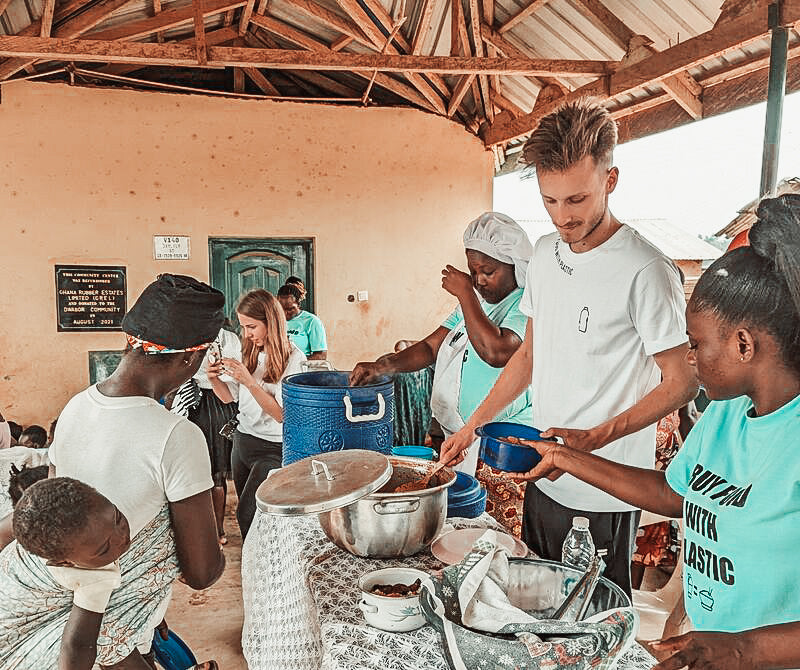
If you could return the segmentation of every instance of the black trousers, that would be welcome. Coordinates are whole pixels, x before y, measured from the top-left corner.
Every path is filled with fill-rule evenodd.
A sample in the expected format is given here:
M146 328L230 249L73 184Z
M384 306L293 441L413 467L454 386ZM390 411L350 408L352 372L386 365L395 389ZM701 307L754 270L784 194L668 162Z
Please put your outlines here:
M562 556L562 544L572 526L573 516L584 516L590 520L589 529L596 549L605 549L609 552L604 559L607 565L604 575L631 596L631 581L630 568L641 512L594 512L572 509L561 505L543 493L530 482L526 489L523 508L522 538L529 548L542 558L561 562Z
M266 479L269 472L273 469L281 467L282 455L282 444L261 439L248 434L242 433L237 430L233 435L232 464L232 472L235 488L239 499L237 511L237 520L244 540L254 518L256 510L255 494L260 484Z

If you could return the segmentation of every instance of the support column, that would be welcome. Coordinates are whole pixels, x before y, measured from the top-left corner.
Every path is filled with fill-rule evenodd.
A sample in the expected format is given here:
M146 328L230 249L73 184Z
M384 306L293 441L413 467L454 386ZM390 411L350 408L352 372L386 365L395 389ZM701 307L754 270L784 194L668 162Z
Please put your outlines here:
M760 195L765 196L774 193L777 183L777 177L782 120L782 115L786 83L788 55L788 29L781 25L781 16L782 2L779 0L768 7L769 25L771 32L771 44L767 106L762 162Z

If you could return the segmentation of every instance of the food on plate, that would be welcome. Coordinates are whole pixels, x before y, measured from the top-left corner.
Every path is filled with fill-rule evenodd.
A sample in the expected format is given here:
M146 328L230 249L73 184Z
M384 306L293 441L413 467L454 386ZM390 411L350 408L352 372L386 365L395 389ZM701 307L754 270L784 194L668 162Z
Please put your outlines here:
M376 584L371 587L370 593L377 595L389 597L407 597L417 595L421 584L421 579L416 579L411 585L399 584Z
M528 446L529 441L518 437L513 436L504 437L496 438L501 441L524 446Z

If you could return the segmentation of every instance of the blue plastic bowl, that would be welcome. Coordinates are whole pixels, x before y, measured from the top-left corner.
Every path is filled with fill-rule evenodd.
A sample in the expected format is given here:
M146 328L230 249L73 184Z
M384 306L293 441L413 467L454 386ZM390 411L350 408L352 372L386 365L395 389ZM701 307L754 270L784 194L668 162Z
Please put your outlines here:
M448 505L447 512L447 517L475 518L484 513L486 509L487 495L486 489L479 487L478 492L473 498L454 505Z
M196 665L197 663L195 656L189 648L177 634L170 630L169 635L167 640L163 640L158 631L155 631L152 647L155 655L156 661L166 670L186 670Z
M455 505L476 498L479 494L481 489L480 484L476 478L465 473L456 471L456 479L452 486L448 489L448 505Z
M392 448L391 453L396 456L419 458L427 460L434 460L436 453L432 448L423 446L409 445L402 446L397 446Z
M532 447L505 442L502 438L509 437L515 437L530 440L555 441L554 438L541 439L541 433L538 429L521 424L506 422L493 422L480 427L476 432L480 437L480 458L488 465L499 470L510 472L526 472L533 468L541 459L540 454Z

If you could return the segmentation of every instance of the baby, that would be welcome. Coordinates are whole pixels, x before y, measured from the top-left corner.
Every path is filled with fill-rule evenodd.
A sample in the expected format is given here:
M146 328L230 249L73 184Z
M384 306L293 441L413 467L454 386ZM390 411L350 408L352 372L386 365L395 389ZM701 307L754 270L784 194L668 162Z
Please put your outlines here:
M65 670L90 670L95 663L97 642L103 615L113 590L119 586L121 578L118 559L130 546L130 533L127 519L110 501L88 485L70 478L57 477L36 482L24 491L13 512L13 531L18 543L29 552L46 560L48 568L56 581L73 592L73 606L62 637L58 667Z

